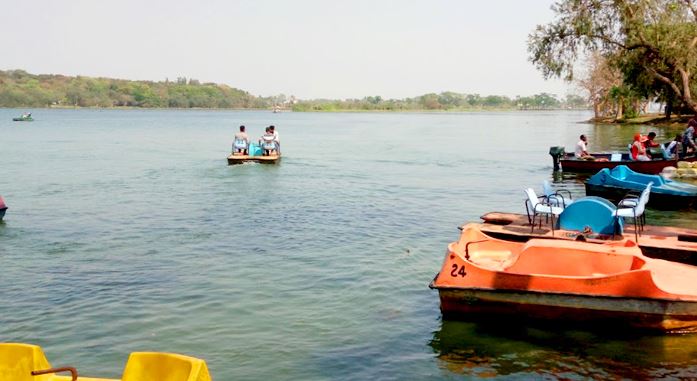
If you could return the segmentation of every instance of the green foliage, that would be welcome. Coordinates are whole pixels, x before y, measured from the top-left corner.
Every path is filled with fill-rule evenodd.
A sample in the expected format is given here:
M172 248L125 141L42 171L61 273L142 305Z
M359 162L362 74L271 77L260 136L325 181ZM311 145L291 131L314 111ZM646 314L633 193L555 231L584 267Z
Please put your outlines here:
M697 71L697 7L692 0L617 0L609 1L587 0L559 0L551 7L557 17L553 22L540 26L529 36L528 47L531 62L547 77L560 77L570 80L574 77L574 67L579 56L590 51L598 53L612 65L620 70L623 76L623 84L631 89L634 94L646 98L678 99L697 113L697 103L691 98L696 89L694 76Z
M310 100L298 102L292 106L293 111L333 111L337 110L348 111L408 111L435 110L452 111L536 109L548 109L571 108L585 109L589 108L587 101L578 95L566 97L573 102L561 101L551 94L543 93L525 97L518 97L514 99L504 96L492 95L483 97L478 94L463 94L452 92L443 92L439 94L431 93L413 98L397 99L384 99L379 96L370 96L359 100L355 99L348 99L343 101L331 100Z
M244 91L223 85L211 84L201 84L198 80L181 77L175 82L130 81L104 78L70 77L59 75L33 75L21 70L0 71L0 107L37 107L60 106L99 107L148 107L205 108L270 108L272 99L256 97Z
M431 93L413 98L397 99L385 99L379 95L356 99L338 100L324 99L297 101L293 95L289 98L282 94L270 97L255 97L244 91L224 85L201 83L195 79L180 77L175 81L166 80L162 82L121 80L104 78L70 77L59 75L33 75L20 70L0 71L0 107L109 107L180 108L244 108L267 109L277 106L295 111L399 111L438 110L449 111L501 109L533 109L566 107L553 95L543 93L528 97L512 99L505 96L492 95L483 97L478 94L461 94L453 92Z

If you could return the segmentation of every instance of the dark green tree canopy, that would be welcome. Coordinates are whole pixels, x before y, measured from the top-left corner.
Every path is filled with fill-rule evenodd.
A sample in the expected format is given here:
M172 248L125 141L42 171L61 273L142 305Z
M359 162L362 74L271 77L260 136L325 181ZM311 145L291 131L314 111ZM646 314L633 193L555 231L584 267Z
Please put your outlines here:
M560 0L551 7L557 17L552 23L538 26L529 36L528 45L530 59L546 78L558 76L571 81L574 75L574 66L581 55L593 51L599 52L622 71L626 84L634 87L636 91L656 96L673 96L697 113L697 104L692 98L695 73L697 69L697 8L692 0Z

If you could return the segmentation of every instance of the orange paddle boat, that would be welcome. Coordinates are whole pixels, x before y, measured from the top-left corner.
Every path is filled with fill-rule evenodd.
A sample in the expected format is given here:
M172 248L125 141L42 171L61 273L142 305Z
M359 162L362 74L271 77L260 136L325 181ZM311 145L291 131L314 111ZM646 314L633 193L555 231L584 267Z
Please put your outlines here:
M631 240L611 241L605 244L551 239L531 239L526 242L515 242L496 239L481 232L477 224L464 225L460 240L449 244L441 270L429 286L439 291L442 312L445 317L459 317L516 315L517 319L552 319L556 321L574 321L600 323L602 327L614 325L667 332L697 332L697 267L643 256L639 247Z

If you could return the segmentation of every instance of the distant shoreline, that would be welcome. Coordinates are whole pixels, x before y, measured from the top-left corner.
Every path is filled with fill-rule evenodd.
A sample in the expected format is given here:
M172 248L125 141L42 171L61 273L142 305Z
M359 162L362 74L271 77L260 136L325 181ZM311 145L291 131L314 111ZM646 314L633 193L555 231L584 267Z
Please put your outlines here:
M292 95L256 96L246 91L223 84L201 82L190 78L180 77L173 81L137 81L99 77L67 76L56 74L31 74L22 70L0 71L0 106L16 108L44 107L60 109L84 108L93 109L178 109L275 110L301 112L461 112L587 109L589 105L586 99L578 95L569 94L563 99L558 99L555 94L542 93L526 96L517 96L468 94L445 91L438 93L431 93L399 99L385 99L378 95L343 99L300 99Z
M274 112L273 109L263 108L215 108L181 107L153 107L121 106L101 107L95 106L53 106L33 107L29 106L21 107L0 107L0 109L15 110L112 110L173 110L184 111L188 110L195 111L266 111L270 113L377 113L459 113L482 112L526 112L583 111L592 111L589 109L582 108L576 109L555 108L537 109L488 108L476 109L478 108L466 109L404 109L396 110L374 109L345 109L323 110L281 110Z

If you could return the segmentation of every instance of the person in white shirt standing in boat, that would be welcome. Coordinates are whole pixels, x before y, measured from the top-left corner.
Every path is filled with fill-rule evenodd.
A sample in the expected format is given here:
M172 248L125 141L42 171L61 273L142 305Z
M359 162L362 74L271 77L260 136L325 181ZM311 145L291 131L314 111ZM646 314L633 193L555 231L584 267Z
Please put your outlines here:
M584 135L580 135L580 139L575 148L575 156L577 159L588 160L596 160L593 156L588 153L587 148L587 139Z
M274 141L276 144L276 148L279 155L280 155L281 152L280 147L280 142L278 133L275 129L275 127L276 126L272 125L270 126L269 127L270 131L273 135L274 137Z

